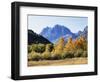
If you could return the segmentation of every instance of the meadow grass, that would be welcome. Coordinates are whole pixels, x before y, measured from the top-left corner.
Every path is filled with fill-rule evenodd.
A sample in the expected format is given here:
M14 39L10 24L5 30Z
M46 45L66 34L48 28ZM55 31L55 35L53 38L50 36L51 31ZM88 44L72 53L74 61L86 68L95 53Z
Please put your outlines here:
M88 61L87 57L84 58L80 57L78 58L68 58L61 60L47 60L33 61L28 61L28 65L29 67L32 66L54 66L67 65L74 65L83 64L87 64L88 62Z

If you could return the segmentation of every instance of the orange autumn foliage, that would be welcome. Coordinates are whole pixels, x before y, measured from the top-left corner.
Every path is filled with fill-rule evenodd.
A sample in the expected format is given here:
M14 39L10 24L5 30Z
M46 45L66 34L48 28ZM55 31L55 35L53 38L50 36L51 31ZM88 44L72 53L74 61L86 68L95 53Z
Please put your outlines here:
M75 50L75 45L72 39L73 38L69 38L67 43L65 44L64 51L70 51Z

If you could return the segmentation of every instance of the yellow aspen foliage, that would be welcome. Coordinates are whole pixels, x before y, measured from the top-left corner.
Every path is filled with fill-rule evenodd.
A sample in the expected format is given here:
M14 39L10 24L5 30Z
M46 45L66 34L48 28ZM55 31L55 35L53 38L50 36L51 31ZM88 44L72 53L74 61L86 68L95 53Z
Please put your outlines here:
M75 46L73 41L72 38L69 38L67 43L65 44L64 51L66 52L67 51L71 51L75 50Z
M64 44L64 39L65 38L61 37L58 42L55 46L54 51L52 51L56 54L61 54L63 52Z

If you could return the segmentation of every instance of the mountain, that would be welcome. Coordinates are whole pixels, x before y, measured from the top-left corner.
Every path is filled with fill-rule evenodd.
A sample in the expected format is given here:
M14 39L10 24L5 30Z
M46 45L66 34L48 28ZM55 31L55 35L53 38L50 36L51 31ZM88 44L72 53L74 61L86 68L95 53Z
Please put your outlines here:
M65 39L66 40L70 37L74 38L78 37L74 34L76 33L73 33L70 31L71 30L66 27L62 25L56 24L55 26L51 28L52 27L48 27L44 28L40 34L41 35L46 38L53 43L55 43L59 38L63 36Z
M37 34L31 30L28 30L28 44L36 43L35 44L41 43L46 44L51 43L51 42L42 36L38 34Z
M78 33L78 37L82 36L86 38L87 40L88 32L88 26L86 26L83 31L79 31Z

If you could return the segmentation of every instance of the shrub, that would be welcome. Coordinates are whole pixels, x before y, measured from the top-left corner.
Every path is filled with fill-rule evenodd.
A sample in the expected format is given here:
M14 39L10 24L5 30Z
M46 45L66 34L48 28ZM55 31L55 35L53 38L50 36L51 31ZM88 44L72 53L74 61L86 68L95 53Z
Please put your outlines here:
M36 61L41 60L41 55L39 53L31 52L32 53L28 54L28 60L31 60Z
M32 44L32 51L35 51L38 47L38 45L36 44Z
M34 44L32 47L33 51L37 52L38 53L43 53L45 50L45 45L43 44Z
M46 47L46 51L52 52L50 51L52 51L54 47L53 48L53 44L47 44Z
M84 51L82 55L82 57L87 57L88 55L87 51Z
M73 58L74 56L74 51L68 51L64 52L62 54L58 53L53 53L51 58L54 60L61 59L69 58Z
M74 56L74 51L69 51L62 53L62 57L63 59L68 58L73 58Z
M65 59L67 54L66 52L63 52L61 56L61 59Z
M83 53L83 50L81 49L79 49L75 52L74 57L82 57Z
M31 53L32 51L32 46L28 46L28 53Z
M32 60L32 57L30 53L28 55L28 61Z
M42 55L42 59L45 60L50 60L51 59L51 55L50 52L44 52Z
M41 60L41 55L36 53L37 54L33 54L32 56L32 60L36 61Z
M61 54L59 54L55 53L57 54L52 54L51 57L52 60L56 60L61 59Z

